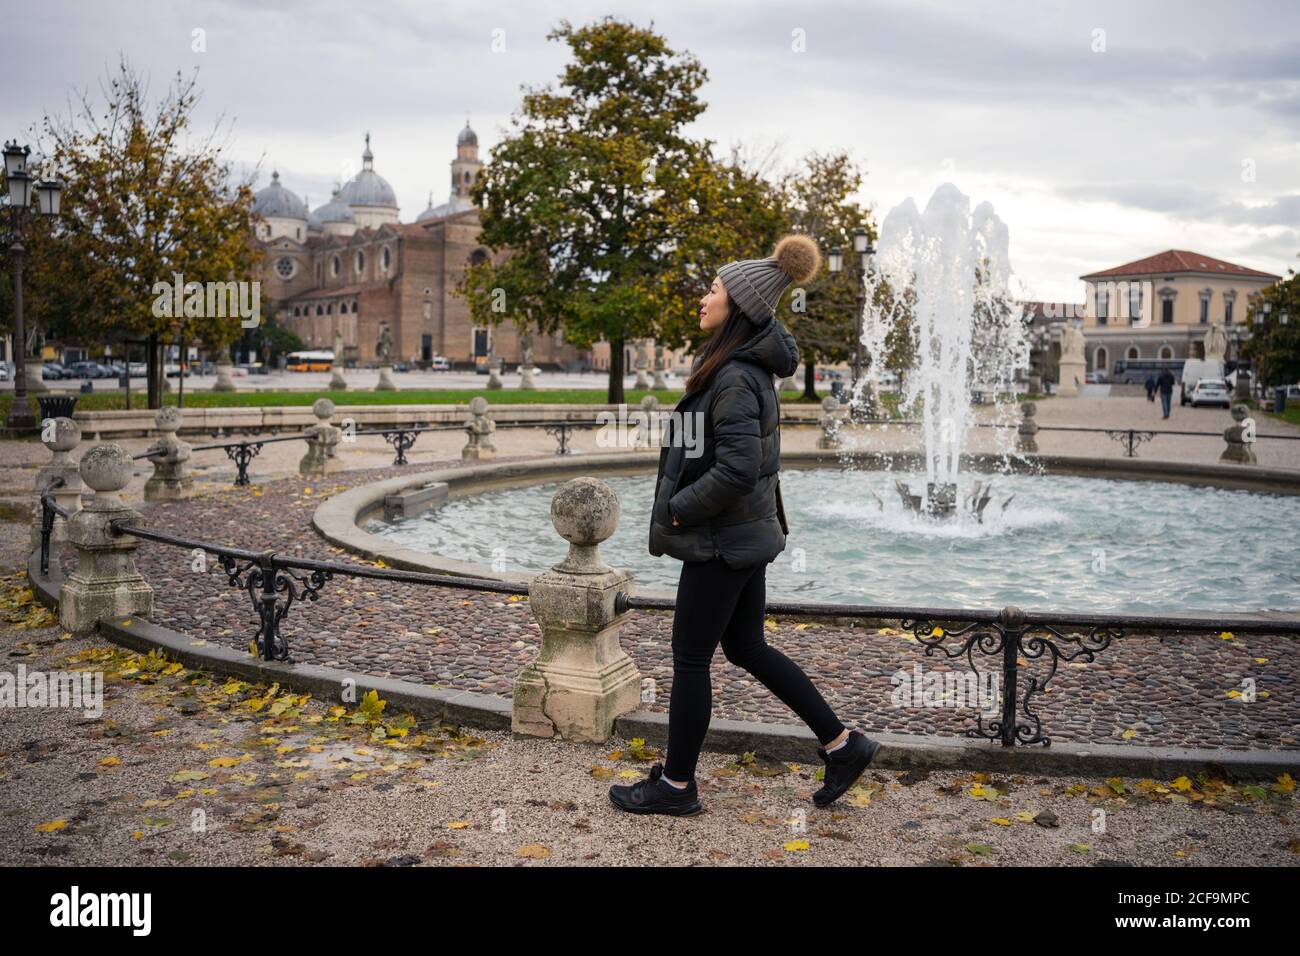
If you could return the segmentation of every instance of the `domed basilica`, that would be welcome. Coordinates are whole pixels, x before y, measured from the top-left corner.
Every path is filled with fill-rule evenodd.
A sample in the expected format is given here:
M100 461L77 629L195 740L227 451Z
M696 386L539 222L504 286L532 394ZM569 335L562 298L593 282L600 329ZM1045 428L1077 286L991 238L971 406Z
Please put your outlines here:
M336 330L342 334L345 363L366 366L377 364L376 346L386 325L393 339L393 360L424 367L435 356L447 357L455 367L471 368L486 355L514 364L522 358L518 330L509 320L496 327L473 325L465 299L454 293L467 265L493 255L477 241L482 227L469 192L481 167L477 136L467 121L457 138L455 158L451 162L451 198L437 206L430 203L412 222L402 223L394 189L375 168L369 133L365 138L361 170L313 211L273 173L270 184L254 194L255 237L264 251L263 294L274 299L277 320L313 348L332 348ZM572 367L588 355L563 342L561 333L543 336L533 333L533 359L539 366Z

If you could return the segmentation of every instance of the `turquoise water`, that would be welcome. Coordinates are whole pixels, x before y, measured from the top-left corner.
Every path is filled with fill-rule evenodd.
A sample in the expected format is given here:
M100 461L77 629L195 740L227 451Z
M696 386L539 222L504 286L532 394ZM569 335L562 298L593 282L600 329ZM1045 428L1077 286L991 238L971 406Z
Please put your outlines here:
M1069 476L995 475L984 521L933 522L905 510L894 488L895 477L911 483L914 492L925 484L919 476L877 471L783 470L781 487L791 529L786 550L767 570L768 598L853 603L995 608L1007 604L1036 609L1150 613L1300 611L1300 498L1163 483ZM368 530L419 550L517 572L537 572L561 560L568 546L552 528L548 509L558 481L523 489L490 492L449 502L439 510L389 524L374 522ZM654 475L605 479L620 499L621 517L617 533L600 547L606 562L633 572L639 586L674 591L681 563L647 553L648 525ZM959 481L959 497L969 493L975 477Z

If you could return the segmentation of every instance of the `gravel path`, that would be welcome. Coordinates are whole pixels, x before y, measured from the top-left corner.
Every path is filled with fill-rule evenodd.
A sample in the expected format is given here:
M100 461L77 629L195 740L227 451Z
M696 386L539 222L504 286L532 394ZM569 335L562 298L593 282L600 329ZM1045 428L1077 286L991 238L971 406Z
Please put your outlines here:
M704 754L697 772L705 813L689 819L631 816L609 805L608 786L642 777L661 753L621 739L599 746L473 733L355 707L344 708L210 676L60 632L24 593L17 538L22 526L5 523L0 565L0 671L86 670L104 673L104 710L98 719L71 709L27 708L0 712L0 865L704 865L1189 866L1211 864L1294 867L1300 859L1300 824L1291 780L1247 786L1211 779L1158 781L1127 779L992 777L981 774L869 772L831 809L816 809L809 796L819 785L812 768L754 755Z

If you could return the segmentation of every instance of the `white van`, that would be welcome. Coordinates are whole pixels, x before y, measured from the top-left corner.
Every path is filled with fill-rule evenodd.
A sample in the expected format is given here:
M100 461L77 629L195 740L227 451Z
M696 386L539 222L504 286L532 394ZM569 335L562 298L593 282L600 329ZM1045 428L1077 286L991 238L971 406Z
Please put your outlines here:
M1191 398L1192 392L1199 380L1204 379L1224 380L1223 362L1188 358L1183 365L1180 389L1180 405L1187 405Z

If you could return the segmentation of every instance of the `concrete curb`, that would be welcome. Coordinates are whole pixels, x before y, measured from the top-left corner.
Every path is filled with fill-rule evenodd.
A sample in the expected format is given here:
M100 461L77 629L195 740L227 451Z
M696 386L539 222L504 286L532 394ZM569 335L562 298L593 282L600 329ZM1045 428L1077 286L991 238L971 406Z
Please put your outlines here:
M883 769L974 770L1033 775L1138 776L1164 780L1205 770L1233 780L1274 780L1281 772L1300 773L1300 751L1241 751L1100 744L1005 748L989 741L881 733L874 736L884 744L873 766ZM511 729L512 700L491 695L422 686L408 681L370 677L315 665L264 662L247 654L199 640L142 619L102 621L98 631L113 643L142 652L162 650L168 658L215 675L262 682L276 682L299 693L309 693L323 701L336 699L345 681L354 681L358 698L373 688L394 710L441 719L467 727L500 731ZM702 749L725 753L761 752L791 762L814 763L817 740L806 727L713 718ZM668 714L637 710L616 718L614 730L621 736L666 744ZM53 559L47 579L39 574L39 552L28 559L28 578L38 601L56 609L63 576Z

